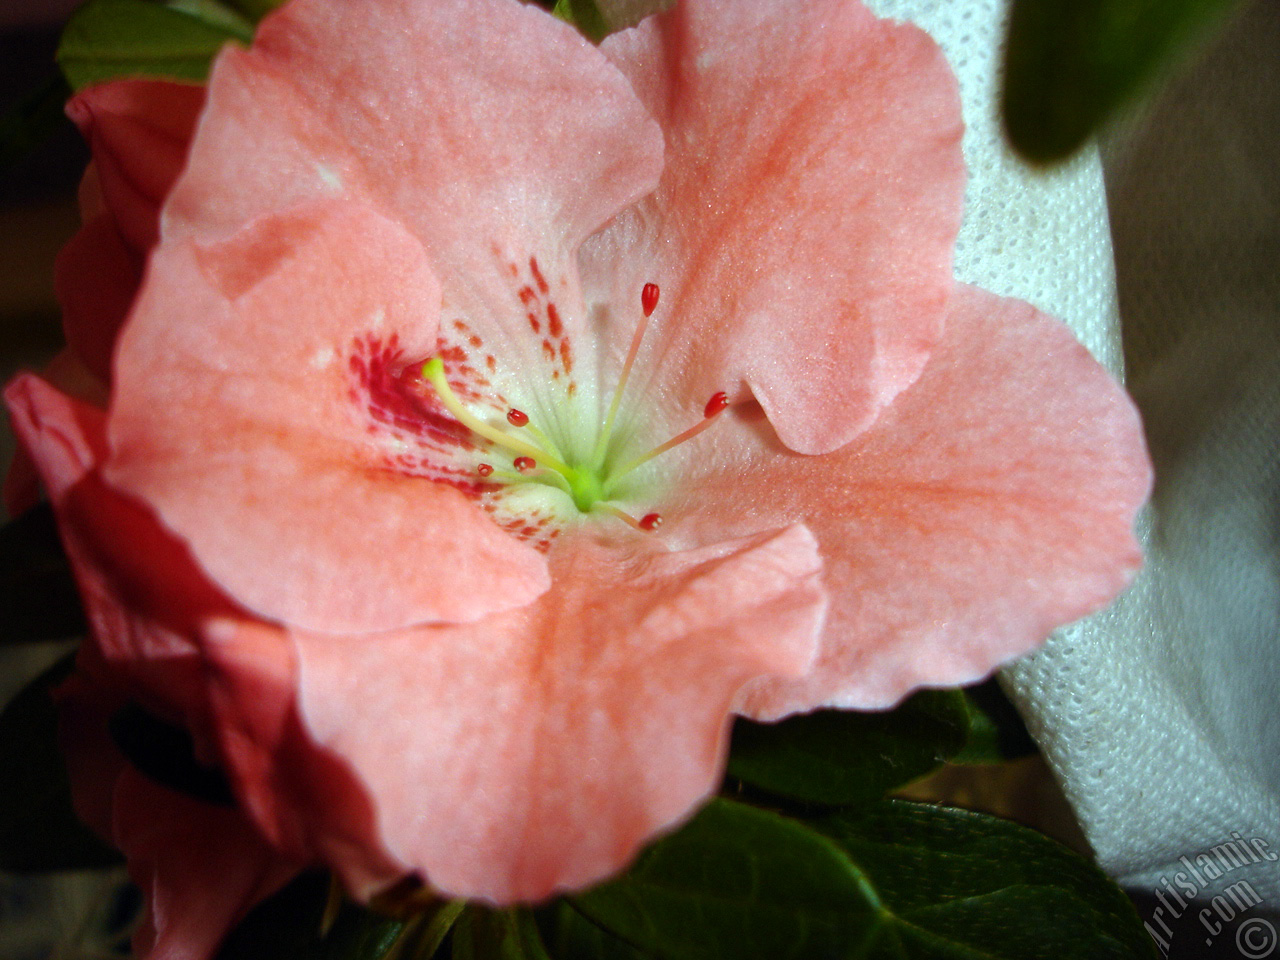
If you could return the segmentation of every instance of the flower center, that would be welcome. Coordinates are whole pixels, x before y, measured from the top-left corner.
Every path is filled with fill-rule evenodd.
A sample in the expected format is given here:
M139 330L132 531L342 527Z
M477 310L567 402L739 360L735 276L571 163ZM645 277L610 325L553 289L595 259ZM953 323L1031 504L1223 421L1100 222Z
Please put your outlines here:
M637 519L613 502L624 479L644 464L703 432L729 404L725 392L716 392L706 404L702 421L641 455L621 462L610 454L615 420L650 317L658 305L659 287L647 282L642 293L642 318L635 332L621 374L592 452L584 458L568 458L522 409L508 408L506 415L507 427L490 423L473 414L456 395L448 381L441 355L433 356L422 364L421 374L453 418L490 444L492 451L511 458L509 470L505 465L483 462L475 468L479 477L513 484L538 483L563 490L582 514L599 511L619 518L637 530L653 531L663 522L660 514L652 511Z

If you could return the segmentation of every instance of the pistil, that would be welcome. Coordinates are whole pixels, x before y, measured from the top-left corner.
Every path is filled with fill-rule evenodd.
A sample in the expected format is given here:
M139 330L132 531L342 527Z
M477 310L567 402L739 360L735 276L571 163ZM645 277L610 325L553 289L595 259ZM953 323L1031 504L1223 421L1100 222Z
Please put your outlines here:
M570 467L548 453L481 420L470 413L455 395L446 378L442 359L438 355L426 361L422 368L423 377L433 386L442 403L456 419L474 432L495 444L511 451L522 457L541 462L566 476L572 471Z

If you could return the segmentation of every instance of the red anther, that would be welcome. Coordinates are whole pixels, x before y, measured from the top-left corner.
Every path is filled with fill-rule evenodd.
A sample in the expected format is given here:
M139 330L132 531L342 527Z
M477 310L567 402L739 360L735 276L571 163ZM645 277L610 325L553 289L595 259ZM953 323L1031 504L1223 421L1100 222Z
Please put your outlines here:
M513 465L518 472L523 473L529 473L537 468L537 464L534 458L526 456L516 457Z
M704 418L709 419L715 416L728 407L729 403L727 395L723 390L714 394L707 403L704 409Z
M663 519L659 513L650 513L645 515L639 520L638 525L643 531L654 531L662 524Z
M494 469L490 464L484 463L480 463L477 467L477 472L480 477L488 477L493 474Z
M512 408L508 410L506 417L510 424L517 427L522 427L528 424L529 420L528 415L519 409Z
M659 301L660 289L658 285L653 283L646 283L643 288L642 293L642 306L645 318L651 316L655 309Z

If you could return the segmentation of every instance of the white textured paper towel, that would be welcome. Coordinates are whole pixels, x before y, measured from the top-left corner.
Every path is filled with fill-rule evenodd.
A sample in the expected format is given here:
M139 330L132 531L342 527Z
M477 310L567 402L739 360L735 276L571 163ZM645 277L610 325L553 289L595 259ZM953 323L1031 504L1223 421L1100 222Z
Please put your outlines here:
M1107 152L1107 182L1115 234L1122 311L1118 311L1102 166L1092 150L1051 176L1032 173L1008 156L996 123L998 50L1003 32L1003 0L872 0L878 13L914 20L939 39L959 75L968 130L965 147L972 178L955 267L958 278L1028 300L1069 323L1087 346L1116 373L1128 362L1130 387L1141 404L1158 470L1155 496L1142 524L1149 563L1134 588L1109 610L1058 632L1041 652L1006 669L1003 679L1058 777L1104 869L1134 885L1153 887L1227 841L1258 838L1280 854L1280 672L1276 657L1280 620L1280 201L1280 5L1259 4L1200 63L1180 76ZM1247 878L1273 909L1280 898L1279 864L1258 856L1223 873L1220 885Z

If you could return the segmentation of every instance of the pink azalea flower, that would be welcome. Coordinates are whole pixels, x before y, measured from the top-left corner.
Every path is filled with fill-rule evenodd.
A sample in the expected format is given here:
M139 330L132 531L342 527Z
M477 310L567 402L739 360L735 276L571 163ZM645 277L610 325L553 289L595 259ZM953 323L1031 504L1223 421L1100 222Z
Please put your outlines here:
M226 605L193 570L185 569L182 553L133 503L103 488L94 468L105 456L103 413L59 393L36 377L21 377L7 391L15 426L58 512L66 550L76 570L95 642L81 646L77 674L58 691L63 746L78 814L126 855L131 877L146 896L149 908L133 940L137 955L155 960L205 960L253 905L287 883L305 864L280 854L240 809L200 801L157 784L129 765L108 736L108 720L124 703L135 702L194 731L203 759L216 760L216 746L209 731L207 694L200 654L192 639L198 622Z
M769 0L694 0L594 48L537 9L502 0L298 0L264 23L253 48L220 56L185 169L164 204L158 243L117 345L107 418L28 376L7 392L21 434L48 477L42 446L85 450L79 477L54 495L86 592L101 598L94 627L104 671L125 671L220 757L256 827L284 857L327 861L363 897L413 873L447 895L527 902L607 877L716 789L733 715L772 718L823 706L888 707L914 687L973 681L1116 595L1140 563L1129 526L1150 481L1138 421L1123 393L1061 326L1026 305L952 283L950 263L963 183L955 84L936 46L915 27L877 20L853 0L825 0L782 8Z
M159 208L181 170L197 116L203 104L203 88L191 85L151 81L124 81L100 86L71 100L67 110L92 148L93 161L80 186L81 229L60 252L55 268L55 284L68 345L44 371L45 377L71 396L105 407L114 342L140 285L145 260L158 235ZM39 501L38 474L24 448L19 448L4 482L5 506L15 516Z

